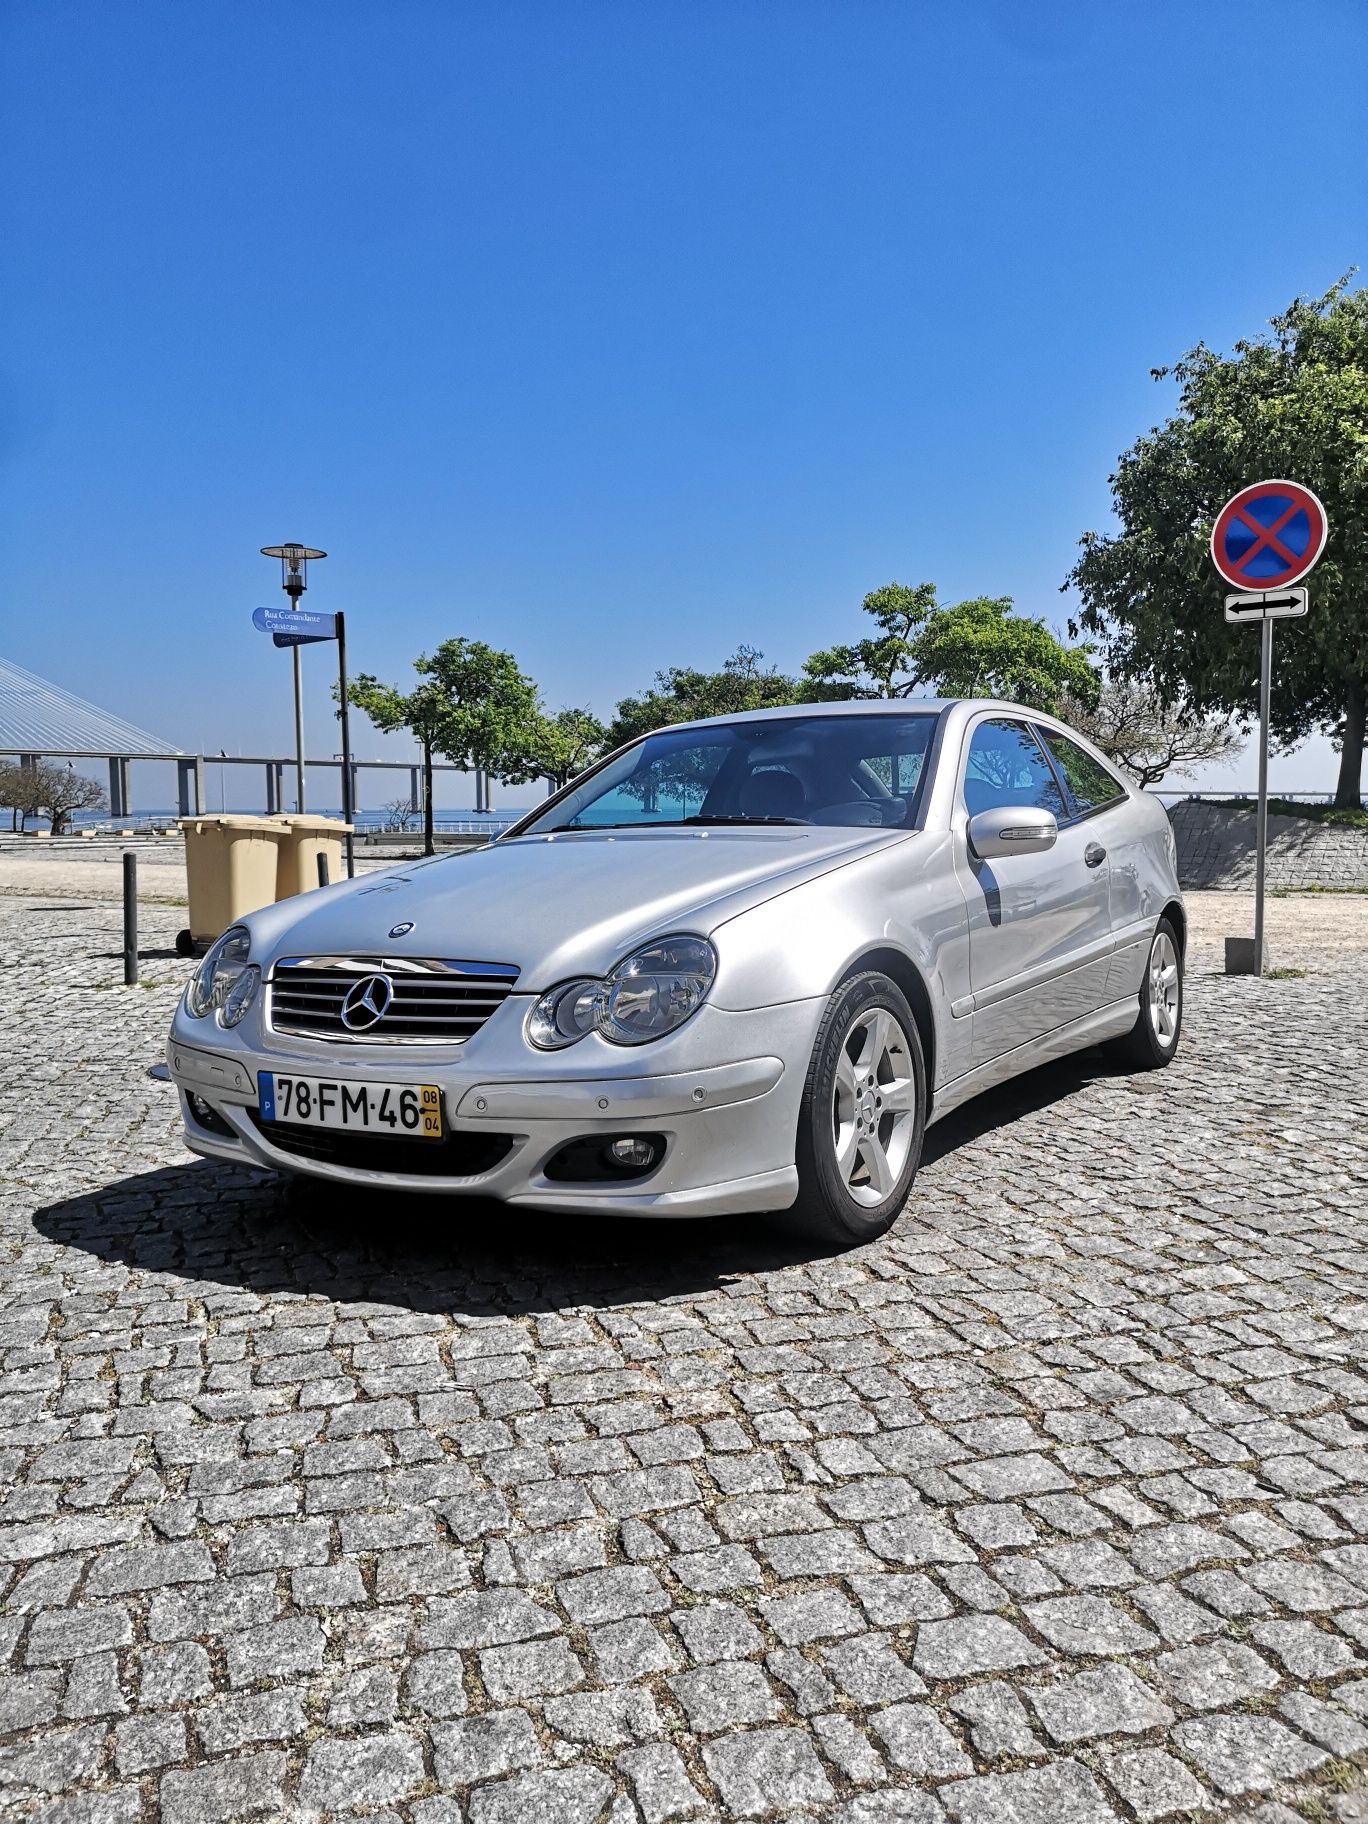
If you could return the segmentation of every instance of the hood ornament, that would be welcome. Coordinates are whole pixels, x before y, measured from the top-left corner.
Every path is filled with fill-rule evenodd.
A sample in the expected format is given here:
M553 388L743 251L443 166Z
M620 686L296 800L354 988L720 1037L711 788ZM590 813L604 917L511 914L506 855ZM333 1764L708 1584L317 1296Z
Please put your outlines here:
M414 921L402 921L391 927L388 933L389 938L397 938L407 935L414 927Z

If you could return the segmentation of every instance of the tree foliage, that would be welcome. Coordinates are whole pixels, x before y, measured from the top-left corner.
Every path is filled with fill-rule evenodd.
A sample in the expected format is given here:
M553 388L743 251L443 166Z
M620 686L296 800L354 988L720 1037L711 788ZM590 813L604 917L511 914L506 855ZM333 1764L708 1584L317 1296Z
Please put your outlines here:
M1085 704L1097 700L1098 679L1085 648L1065 646L1041 619L1016 615L1010 598L972 598L934 614L916 643L915 656L922 679L939 695L954 697L999 697L1055 714L1066 696Z
M1342 747L1336 804L1359 804L1368 669L1368 290L1349 291L1347 277L1319 298L1297 301L1271 322L1272 334L1238 342L1228 357L1200 345L1154 376L1178 384L1178 410L1124 453L1110 479L1118 533L1086 533L1069 579L1082 595L1081 627L1103 639L1108 673L1150 683L1165 706L1179 706L1196 717L1234 716L1246 723L1258 713L1259 639L1255 630L1225 624L1220 603L1226 588L1211 566L1208 537L1222 504L1241 487L1261 478L1289 478L1315 490L1329 511L1330 540L1311 581L1312 609L1305 619L1284 621L1277 627L1270 727L1277 744L1291 747L1316 730L1330 732Z
M800 699L794 680L762 665L763 652L742 644L717 673L676 667L656 673L655 690L621 700L604 744L610 750L655 729L689 721L790 704Z
M1166 705L1151 684L1108 678L1102 685L1098 700L1091 704L1065 698L1058 712L1130 773L1143 789L1159 784L1168 774L1188 775L1204 764L1221 765L1234 759L1244 747L1242 738L1225 717L1199 717L1175 705Z
M464 771L483 770L499 776L518 777L540 710L535 686L522 672L512 655L481 642L457 638L443 641L431 655L423 654L413 664L422 681L408 694L365 673L349 685L349 698L383 732L409 730L420 745L424 774L424 852L433 853L433 757L439 755Z
M935 583L925 583L909 587L894 581L866 595L861 607L876 623L880 632L865 639L813 653L804 664L804 696L809 700L827 701L863 698L896 698L910 695L922 681L915 653L916 642L938 611Z
M893 582L865 597L863 607L880 629L867 639L813 654L805 663L803 694L810 701L908 697L916 692L969 697L994 695L1053 712L1066 695L1087 704L1096 698L1098 683L1085 648L1064 646L1042 620L1015 614L1011 598L976 598L941 607L933 582L910 587Z
M569 707L549 715L541 710L528 728L528 748L520 773L504 775L515 782L538 778L548 779L558 790L585 770L604 748L606 728L587 708Z

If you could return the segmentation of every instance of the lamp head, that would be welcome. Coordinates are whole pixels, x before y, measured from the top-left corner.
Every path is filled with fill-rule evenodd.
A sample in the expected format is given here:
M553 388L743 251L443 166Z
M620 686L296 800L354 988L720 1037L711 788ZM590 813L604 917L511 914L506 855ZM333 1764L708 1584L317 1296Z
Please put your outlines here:
M327 553L323 550L306 547L296 541L275 547L263 547L261 554L280 559L282 572L282 587L295 603L307 587L307 568L309 560L318 560L326 557Z

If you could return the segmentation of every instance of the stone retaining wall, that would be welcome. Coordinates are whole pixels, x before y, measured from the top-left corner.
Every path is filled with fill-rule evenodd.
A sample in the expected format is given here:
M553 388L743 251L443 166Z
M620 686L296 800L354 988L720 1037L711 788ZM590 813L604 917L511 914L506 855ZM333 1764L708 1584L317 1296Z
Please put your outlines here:
M1368 830L1327 825L1297 816L1269 815L1267 881L1271 889L1340 888L1368 888ZM1180 883L1186 889L1253 890L1256 835L1254 810L1237 810L1198 801L1181 801L1169 811L1177 840Z

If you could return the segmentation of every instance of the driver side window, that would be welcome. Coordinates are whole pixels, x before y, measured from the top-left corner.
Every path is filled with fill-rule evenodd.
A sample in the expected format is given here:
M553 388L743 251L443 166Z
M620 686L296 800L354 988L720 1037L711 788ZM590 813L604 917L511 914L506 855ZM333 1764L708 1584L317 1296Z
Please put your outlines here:
M972 735L965 767L964 798L970 815L1004 806L1031 806L1049 811L1062 820L1067 814L1055 774L1040 745L1025 724L997 719L980 723Z

